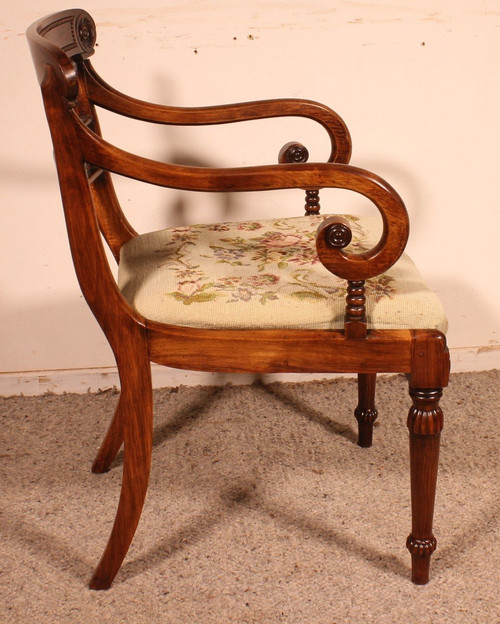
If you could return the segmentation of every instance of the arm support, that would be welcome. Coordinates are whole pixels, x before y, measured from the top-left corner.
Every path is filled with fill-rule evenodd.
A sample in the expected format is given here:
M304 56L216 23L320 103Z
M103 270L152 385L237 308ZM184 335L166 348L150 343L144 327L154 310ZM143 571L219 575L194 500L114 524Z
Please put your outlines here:
M113 146L87 128L75 115L85 160L96 167L152 184L184 190L212 192L241 192L300 188L304 189L341 188L360 193L372 201L380 212L383 223L383 232L380 240L371 250L358 254L352 254L332 245L331 229L336 221L326 220L319 228L316 242L319 258L327 269L342 278L350 280L364 280L382 273L395 263L402 253L408 239L409 227L408 215L401 199L394 189L380 177L368 171L348 165L334 163L286 164L226 169L190 167L162 163L135 155Z

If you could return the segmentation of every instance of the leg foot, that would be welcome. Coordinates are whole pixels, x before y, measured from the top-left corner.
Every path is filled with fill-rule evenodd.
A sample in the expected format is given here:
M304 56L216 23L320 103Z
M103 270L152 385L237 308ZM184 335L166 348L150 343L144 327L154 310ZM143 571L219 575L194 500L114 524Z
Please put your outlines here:
M407 540L407 547L411 554L412 560L412 582L421 585L425 584L429 581L430 563L430 559L432 554L436 548L436 540L433 536L431 539L420 540L415 538L410 534Z
M375 405L376 374L358 374L358 405L355 410L355 416L358 422L358 445L362 447L367 448L372 445L373 433L373 425L378 415Z

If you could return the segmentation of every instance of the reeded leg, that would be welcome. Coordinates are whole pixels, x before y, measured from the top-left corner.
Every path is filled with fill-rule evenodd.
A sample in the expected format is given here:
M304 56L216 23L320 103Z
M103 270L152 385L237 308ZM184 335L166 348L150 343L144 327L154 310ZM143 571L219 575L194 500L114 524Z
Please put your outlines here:
M408 425L410 436L411 502L412 500L412 530L407 540L407 547L412 557L412 581L416 584L426 584L429 579L430 558L436 547L436 542L432 530L435 497L438 467L440 433L443 427L443 415L439 405L439 401L442 395L442 388L428 389L417 389L411 388L410 392L413 402L408 418Z
M142 510L147 490L151 462L153 417L151 374L149 361L134 353L135 359L128 360L124 366L119 366L122 390L122 395L118 406L124 439L124 451L123 474L120 498L113 528L104 553L89 584L91 589L105 589L109 588L124 559L134 535ZM106 463L118 443L119 437L115 431L110 437L109 447L110 451L101 465Z
M121 447L123 440L123 394L121 394L112 420L106 433L106 435L92 465L92 472L97 473L102 473L107 472Z
M358 405L354 413L358 423L358 445L366 448L372 446L373 432L373 425L378 415L375 405L376 374L358 374Z

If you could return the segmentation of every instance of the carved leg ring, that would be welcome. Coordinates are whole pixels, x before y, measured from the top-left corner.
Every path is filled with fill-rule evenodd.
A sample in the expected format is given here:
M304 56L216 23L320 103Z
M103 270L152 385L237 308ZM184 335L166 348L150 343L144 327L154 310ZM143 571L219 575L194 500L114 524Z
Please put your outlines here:
M366 448L372 446L373 430L373 425L378 415L375 405L375 396L376 374L358 374L358 405L355 410L354 414L358 422L358 446Z
M411 388L409 393L414 401L408 416L408 426L410 437L411 498L412 502L412 530L407 540L407 547L412 557L412 581L417 584L426 584L429 579L430 558L436 547L436 540L432 532L432 528L439 456L440 433L443 427L443 415L439 405L439 401L442 395L442 389L415 389Z

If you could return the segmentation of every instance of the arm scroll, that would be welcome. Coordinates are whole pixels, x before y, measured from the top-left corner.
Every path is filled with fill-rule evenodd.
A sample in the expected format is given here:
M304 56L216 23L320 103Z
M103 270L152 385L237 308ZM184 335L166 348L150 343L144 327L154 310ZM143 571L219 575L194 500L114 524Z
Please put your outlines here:
M382 235L378 243L370 250L357 254L344 250L350 243L352 236L348 222L342 217L331 217L325 220L318 228L316 239L317 252L321 262L328 270L339 277L352 281L365 280L385 272L397 261L403 252L407 242L409 233L409 221L407 212L402 200L393 188L380 178L371 173L360 178L358 188L354 189L366 196L375 204L381 214L383 225Z

